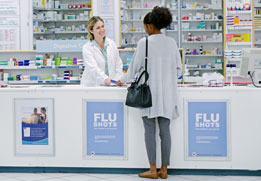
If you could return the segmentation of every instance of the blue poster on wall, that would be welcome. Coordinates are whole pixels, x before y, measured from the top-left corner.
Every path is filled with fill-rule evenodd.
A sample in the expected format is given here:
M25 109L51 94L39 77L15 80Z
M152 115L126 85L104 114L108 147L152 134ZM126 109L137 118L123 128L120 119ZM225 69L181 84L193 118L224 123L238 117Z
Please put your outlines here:
M124 139L125 135L124 134L124 102L92 102L86 101L86 123L87 129L86 133L87 139L87 156L124 156Z
M227 142L228 138L227 132L228 128L227 125L228 120L227 113L227 101L221 102L199 102L187 101L188 117L188 125L187 129L188 129L187 133L188 143L188 157L196 157L200 158L209 157L223 158L228 156Z
M22 144L25 145L48 145L48 123L36 124L29 124L22 122Z

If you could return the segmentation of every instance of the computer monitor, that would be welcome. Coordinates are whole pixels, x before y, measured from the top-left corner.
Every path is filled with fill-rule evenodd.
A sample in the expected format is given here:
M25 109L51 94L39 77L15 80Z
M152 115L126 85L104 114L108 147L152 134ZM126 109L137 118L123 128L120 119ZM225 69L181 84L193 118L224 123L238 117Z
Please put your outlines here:
M261 48L246 48L242 49L242 58L240 66L240 76L244 77L248 77L249 78L250 73L255 73L253 72L257 69L261 69Z
M242 58L240 66L240 76L249 78L250 77L254 86L261 85L261 48L244 48L246 49L242 49Z

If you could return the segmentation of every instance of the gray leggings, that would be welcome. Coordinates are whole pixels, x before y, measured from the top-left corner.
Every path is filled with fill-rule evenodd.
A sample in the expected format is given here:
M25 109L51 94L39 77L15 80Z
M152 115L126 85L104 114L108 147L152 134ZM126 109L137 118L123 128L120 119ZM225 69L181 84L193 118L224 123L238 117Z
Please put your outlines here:
M168 166L170 161L171 142L170 129L169 130L170 121L169 119L162 117L158 117L158 121L159 125L160 133L159 135L161 139L161 149L162 165L164 166ZM156 123L155 118L152 118L142 117L144 125L145 131L145 140L147 153L150 164L156 164L156 141L155 137L156 131Z

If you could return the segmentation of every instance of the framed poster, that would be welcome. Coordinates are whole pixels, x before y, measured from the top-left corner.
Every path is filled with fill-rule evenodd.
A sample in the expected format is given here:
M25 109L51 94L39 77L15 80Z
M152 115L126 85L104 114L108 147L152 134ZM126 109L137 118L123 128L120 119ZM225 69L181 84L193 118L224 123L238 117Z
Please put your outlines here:
M19 155L52 156L54 155L54 103L53 99L49 98L43 99L33 99L27 98L29 99L14 99L14 104L15 126L15 155Z
M124 101L109 101L83 100L83 114L84 112L83 121L83 133L84 147L83 154L85 159L121 159L126 159L127 155L126 154L127 149L126 148L126 113Z
M0 0L0 46L0 50L19 50L20 48L20 1L18 0Z
M185 100L185 125L185 160L230 160L230 134L229 130L230 120L230 105L229 100Z
M114 15L114 0L100 0L96 2L98 3L97 4L98 12L99 16L103 17L104 15L105 17L109 16L113 17Z

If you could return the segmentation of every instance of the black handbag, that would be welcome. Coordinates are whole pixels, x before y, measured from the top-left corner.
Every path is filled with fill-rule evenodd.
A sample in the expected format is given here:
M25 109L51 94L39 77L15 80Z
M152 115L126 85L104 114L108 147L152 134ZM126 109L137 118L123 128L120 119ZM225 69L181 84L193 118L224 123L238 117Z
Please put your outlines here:
M147 82L149 78L149 74L147 70L148 49L148 39L146 36L146 45L145 64L145 69L140 75L138 79L131 83L130 87L126 90L128 90L126 101L125 104L128 106L138 108L148 108L152 106L152 100L151 93L149 85L147 85ZM144 83L139 85L139 83L143 75L145 75L145 79Z

